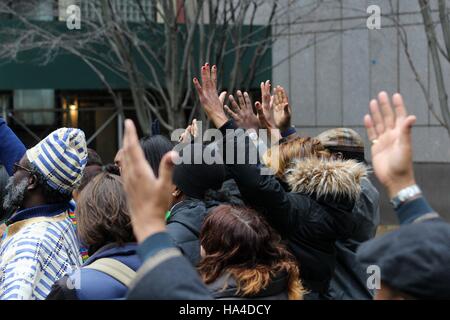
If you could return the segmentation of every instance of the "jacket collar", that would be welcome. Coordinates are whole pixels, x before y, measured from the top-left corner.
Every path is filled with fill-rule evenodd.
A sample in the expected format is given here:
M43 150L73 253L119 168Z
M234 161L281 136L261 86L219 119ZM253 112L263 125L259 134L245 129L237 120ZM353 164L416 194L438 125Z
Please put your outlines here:
M18 211L10 217L6 223L8 225L24 220L32 218L41 217L52 217L60 214L64 212L69 209L69 203L58 203L56 204L43 205L25 209Z
M344 199L354 201L358 199L361 193L361 182L362 178L367 177L368 169L365 165L354 160L338 160L311 158L303 158L295 161L291 167L287 170L284 178L292 192L306 194L310 196L314 196L318 199L326 199L338 201Z
M170 210L172 216L177 212L183 209L188 208L197 207L195 206L203 205L204 207L204 203L202 200L188 197L188 198L185 199L179 202L172 206L172 207Z
M138 246L136 243L127 243L120 246L114 243L112 243L104 246L98 250L91 256L88 259L84 264L86 265L90 264L96 260L103 258L115 256L125 256L136 255Z

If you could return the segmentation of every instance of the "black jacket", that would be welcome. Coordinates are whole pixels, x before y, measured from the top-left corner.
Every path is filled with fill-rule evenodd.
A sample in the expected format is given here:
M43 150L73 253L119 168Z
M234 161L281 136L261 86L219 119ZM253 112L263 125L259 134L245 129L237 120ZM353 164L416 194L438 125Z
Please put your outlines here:
M238 294L237 284L234 278L228 274L223 275L211 283L207 285L207 287L214 299L219 300L288 300L288 277L286 273L282 273L273 278L267 287L256 295L243 297Z
M139 255L144 264L140 269L132 287L128 295L128 299L212 299L211 294L202 282L197 273L192 266L181 254L178 249L174 248L167 234L163 232L152 235L146 239L140 246L138 250ZM404 206L396 211L402 224L417 221L424 218L433 212L432 210L423 198L419 198ZM365 250L358 250L358 258L361 260ZM373 259L373 254L369 256Z
M288 242L289 248L298 260L300 269L300 275L305 287L320 296L327 294L330 281L333 276L336 262L336 255L335 242L339 239L346 239L350 237L356 225L352 212L355 202L361 192L360 179L366 176L367 171L365 166L354 161L323 161L315 159L307 159L297 162L284 178L292 191L288 193L273 175L261 175L261 164L250 164L248 155L254 152L254 144L247 139L242 139L242 134L237 133L226 135L226 129L236 128L233 122L229 121L220 129L225 136L225 144L234 144L234 155L245 154L247 158L245 164L237 164L237 159L233 162L226 161L228 171L238 185L245 202L263 214L269 222ZM223 158L227 159L226 152L227 148L221 147Z
M329 294L332 299L359 300L372 300L375 291L367 289L367 266L362 264L357 260L356 255L357 250L362 243L371 239L375 236L380 221L379 202L379 193L369 179L362 179L362 193L353 210L355 222L356 222L354 231L349 239L339 240L336 243L337 262L334 276L331 282Z
M217 203L210 202L206 202L196 199L190 198L176 204L172 209L170 216L167 222L167 231L174 243L182 252L185 257L195 266L197 265L200 260L200 247L199 238L201 227L209 209L213 207Z

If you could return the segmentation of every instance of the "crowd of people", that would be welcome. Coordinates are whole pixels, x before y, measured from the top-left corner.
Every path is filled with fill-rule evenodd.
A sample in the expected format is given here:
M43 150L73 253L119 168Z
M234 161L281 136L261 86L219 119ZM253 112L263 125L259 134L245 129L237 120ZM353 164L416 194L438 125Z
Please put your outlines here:
M384 92L370 102L370 113L363 119L371 145L371 167L366 160L364 141L359 134L348 128L335 128L312 138L299 135L291 122L293 109L284 88L277 86L272 92L270 80L261 84L261 100L253 104L249 93L238 90L234 96L217 92L217 68L206 63L201 69L201 79L192 79L201 105L220 137L206 142L198 138L202 133L195 119L175 142L157 132L140 140L132 120L126 120L123 146L117 153L113 164L105 164L95 150L87 148L84 132L75 128L59 128L29 150L0 117L0 192L3 204L1 211L3 234L0 246L0 299L73 300L112 299L265 299L288 300L381 299L450 299L450 226L428 204L414 178L411 132L416 117L408 115L401 95L396 94L391 98ZM375 237L380 222L379 193L372 183L372 172L386 189L399 220L400 228L385 235ZM220 161L210 162L205 153ZM262 131L268 133L269 139L262 139Z

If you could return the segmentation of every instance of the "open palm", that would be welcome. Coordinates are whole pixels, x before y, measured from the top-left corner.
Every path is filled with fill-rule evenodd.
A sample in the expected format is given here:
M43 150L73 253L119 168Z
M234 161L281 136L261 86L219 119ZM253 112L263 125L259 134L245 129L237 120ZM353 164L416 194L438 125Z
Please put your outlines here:
M219 95L217 91L217 68L214 64L211 69L210 64L206 63L201 69L201 78L202 82L200 83L197 78L193 78L194 85L198 94L201 105L211 121L212 121L218 129L228 120L223 108L226 95L226 92L223 92Z
M398 94L394 95L392 99L395 111L393 110L387 93L383 92L378 95L378 100L372 100L370 104L370 109L371 115L366 115L365 120L365 124L369 138L372 142L372 162L375 173L380 182L386 186L390 192L394 194L402 188L414 183L414 177L412 159L412 152L411 129L416 120L415 116L408 116L402 97Z
M280 86L277 86L274 91L273 100L273 104L274 120L276 127L282 131L287 130L291 125L291 111L287 95L284 88Z

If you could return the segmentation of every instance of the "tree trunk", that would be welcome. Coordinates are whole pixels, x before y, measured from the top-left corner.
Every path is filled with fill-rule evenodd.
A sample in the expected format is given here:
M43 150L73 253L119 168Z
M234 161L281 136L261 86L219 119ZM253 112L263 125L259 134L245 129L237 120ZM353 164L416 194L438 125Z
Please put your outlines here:
M429 0L419 0L419 4L420 6L427 38L432 59L433 65L435 72L437 88L439 97L439 101L442 114L446 127L447 131L450 137L450 112L448 102L448 96L442 69L439 53L438 42L436 34L429 4Z

